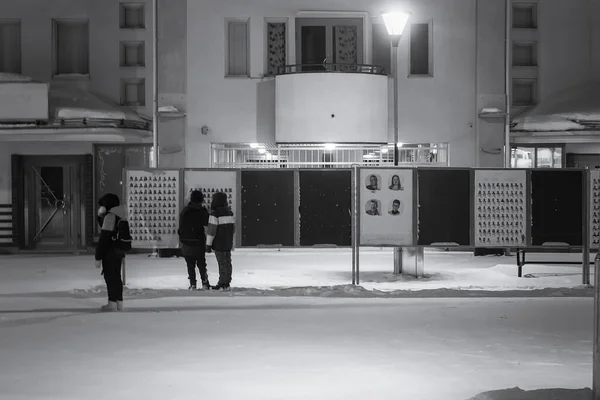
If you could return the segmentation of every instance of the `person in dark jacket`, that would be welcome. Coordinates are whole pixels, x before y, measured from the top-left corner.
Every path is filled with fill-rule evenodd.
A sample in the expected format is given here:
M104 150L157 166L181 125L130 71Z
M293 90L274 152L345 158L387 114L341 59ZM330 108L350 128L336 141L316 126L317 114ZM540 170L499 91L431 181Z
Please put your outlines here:
M121 277L121 268L123 259L126 255L116 247L112 237L116 234L117 222L121 219L126 220L127 216L120 204L119 196L111 193L107 193L99 199L98 221L101 227L100 237L95 252L96 268L102 268L102 274L107 285L108 299L108 303L101 307L102 311L123 311L123 285Z
M235 221L233 213L228 205L227 195L221 191L213 194L211 205L211 211L207 230L206 247L207 252L214 250L219 268L219 281L217 285L212 288L215 290L229 290L232 277L232 270L231 253L233 246L233 241L235 230Z
M190 282L189 290L196 290L197 284L195 268L199 269L203 289L208 290L210 287L207 270L205 248L205 239L206 241L205 229L208 224L209 217L209 213L203 205L204 200L204 196L202 192L196 190L191 192L190 198L190 202L182 211L180 215L179 231L178 232L181 245L181 251L187 265L189 284Z

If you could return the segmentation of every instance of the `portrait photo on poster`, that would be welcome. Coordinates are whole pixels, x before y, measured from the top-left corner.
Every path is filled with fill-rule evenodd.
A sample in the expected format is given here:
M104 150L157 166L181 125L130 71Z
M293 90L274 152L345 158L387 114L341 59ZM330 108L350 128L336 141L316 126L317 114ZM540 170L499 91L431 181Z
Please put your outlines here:
M380 200L372 199L368 201L367 202L365 206L365 213L370 216L381 216L381 204Z
M372 174L367 177L367 178L365 182L365 186L367 190L373 192L381 190L381 176L377 174Z
M404 183L402 178L397 174L393 174L390 179L388 189L394 191L403 191L404 189Z
M389 208L388 214L394 216L398 216L402 215L403 211L403 205L402 201L398 199L394 199L389 206L388 210Z

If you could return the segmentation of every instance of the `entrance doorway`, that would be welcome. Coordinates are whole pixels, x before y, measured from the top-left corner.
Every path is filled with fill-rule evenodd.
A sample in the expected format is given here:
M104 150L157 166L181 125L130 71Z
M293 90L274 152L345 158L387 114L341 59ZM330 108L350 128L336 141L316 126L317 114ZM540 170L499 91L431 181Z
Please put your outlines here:
M84 186L82 179L84 175L85 156L25 156L24 161L25 193L24 223L26 248L38 250L77 251L85 246L84 231L83 226L85 222L85 209L81 191Z

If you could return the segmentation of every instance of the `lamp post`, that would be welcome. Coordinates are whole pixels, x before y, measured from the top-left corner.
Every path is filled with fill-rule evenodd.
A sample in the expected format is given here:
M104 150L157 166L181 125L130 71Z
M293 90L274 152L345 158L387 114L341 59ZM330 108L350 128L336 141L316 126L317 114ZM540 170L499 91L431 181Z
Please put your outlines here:
M398 127L399 123L398 96L398 48L401 37L410 17L409 13L398 11L382 13L382 18L384 22L387 32L390 37L391 45L392 49L391 64L393 83L393 96L394 122L393 133L394 165L397 166L399 162L399 134ZM402 247L394 247L394 273L399 275L402 271Z
M399 161L399 150L398 113L399 115L398 106L398 48L401 37L404 30L410 17L410 13L395 11L397 12L390 12L382 13L382 18L391 41L392 51L391 61L393 82L393 90L394 122L394 126L393 130L394 138L394 165L397 166Z
M153 20L153 40L152 44L153 56L153 75L152 79L153 101L152 109L153 129L153 142L151 163L150 168L158 168L159 164L159 152L158 129L159 122L158 107L158 38L159 40L158 31L158 0L152 0L153 14L152 12Z

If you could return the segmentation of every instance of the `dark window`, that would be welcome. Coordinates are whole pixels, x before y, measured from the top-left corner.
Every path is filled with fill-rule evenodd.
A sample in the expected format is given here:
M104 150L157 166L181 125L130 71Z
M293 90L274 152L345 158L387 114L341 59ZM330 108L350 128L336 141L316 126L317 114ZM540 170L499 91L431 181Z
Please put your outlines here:
M410 28L410 75L432 75L430 68L430 25L427 23L420 23L416 24L412 24Z

